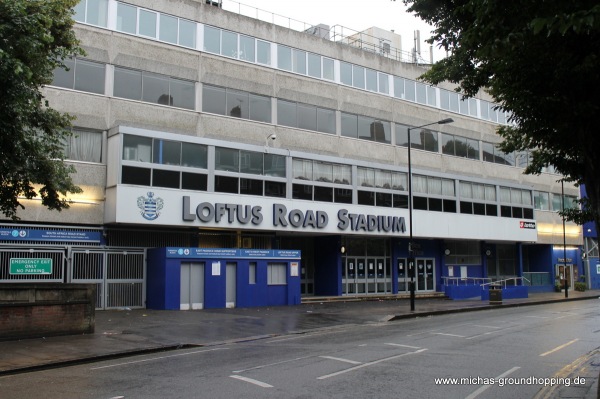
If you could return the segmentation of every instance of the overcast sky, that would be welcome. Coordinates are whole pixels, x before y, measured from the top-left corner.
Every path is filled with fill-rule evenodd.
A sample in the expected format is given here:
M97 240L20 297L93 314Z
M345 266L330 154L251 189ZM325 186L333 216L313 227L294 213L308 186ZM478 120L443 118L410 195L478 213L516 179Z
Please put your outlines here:
M307 27L322 23L330 26L339 25L357 31L362 31L374 26L390 31L393 30L402 36L402 50L410 52L414 45L414 30L420 30L422 55L425 60L429 60L429 45L423 41L430 37L433 28L412 14L406 12L406 8L401 0L372 0L368 1L348 0L223 0L223 8L259 19L267 20L275 15L275 22L280 25L286 21L285 17L293 19L290 27L300 30L301 25L298 21L307 23ZM444 57L444 53L434 47L434 62ZM256 13L256 9L262 10Z

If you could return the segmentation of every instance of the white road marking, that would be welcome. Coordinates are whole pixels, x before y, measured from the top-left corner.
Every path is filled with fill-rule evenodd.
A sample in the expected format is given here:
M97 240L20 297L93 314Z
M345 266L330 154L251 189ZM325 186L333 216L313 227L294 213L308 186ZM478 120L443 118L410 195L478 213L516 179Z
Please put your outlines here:
M215 349L210 349L198 351L184 353L167 356L157 357L152 358L148 359L134 361L116 364L110 365L91 368L90 370L96 370L127 365L146 362L159 360L176 357L192 355L193 354L203 353L221 350L226 350L230 348L213 348Z
M422 349L419 347L406 345L393 343L385 343L385 345L395 346L407 348L414 349Z
M493 326L481 325L473 324L473 326L482 328L497 329L501 329L502 327Z
M466 399L473 399L477 397L477 396L485 391L493 385L489 384L488 385L484 385L465 398ZM501 378L505 377L510 374L519 369L521 368L519 367L513 367L513 368L500 375L495 378L496 381Z
M555 348L547 352L543 353L538 356L542 357L551 354L568 346L578 341L579 339L577 338Z
M272 388L273 386L269 384L253 379L237 375L231 375L230 378L232 378L247 382L264 388Z
M527 315L522 317L531 318L546 319L550 317L544 316L537 316L531 315Z
M234 373L240 373L253 370L265 368L278 365L300 360L306 359L314 357L315 356L303 356L305 357L300 357L296 358L268 364L261 365L245 369L231 371Z
M426 348L411 352L410 352L385 358L375 361L362 364L354 367L330 374L319 377L316 379L321 380L333 377L353 371L366 367L374 365L383 362L396 359L402 357L423 352L427 350Z
M501 331L489 331L491 332L487 332L473 336L465 338L468 340L473 339L474 339L479 337L488 335L500 332Z
M435 335L440 335L454 337L465 338L465 336L453 334L445 333L432 333Z
M340 358L329 356L319 356L320 358L334 360L347 363L358 365L358 364L362 364L362 362L355 361L347 359Z

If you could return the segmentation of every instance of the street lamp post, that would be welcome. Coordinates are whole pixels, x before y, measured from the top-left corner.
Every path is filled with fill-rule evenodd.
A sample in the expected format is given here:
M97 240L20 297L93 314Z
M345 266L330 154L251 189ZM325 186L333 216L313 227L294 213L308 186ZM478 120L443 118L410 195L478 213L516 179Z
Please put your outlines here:
M408 269L410 277L409 287L410 293L410 310L415 311L415 282L414 280L416 272L416 268L414 256L413 229L413 195L412 174L411 151L411 131L432 125L441 124L448 124L454 122L452 118L447 118L438 121L415 127L408 128L408 178L409 204L409 236L408 251L409 255L408 264Z

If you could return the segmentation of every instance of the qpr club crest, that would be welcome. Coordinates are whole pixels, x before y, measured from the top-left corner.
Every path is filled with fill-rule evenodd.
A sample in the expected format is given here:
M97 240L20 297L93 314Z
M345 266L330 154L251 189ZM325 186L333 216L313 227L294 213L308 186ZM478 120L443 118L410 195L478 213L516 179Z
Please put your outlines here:
M158 197L154 198L154 192L148 192L147 197L141 196L137 198L137 204L141 211L140 214L147 220L155 220L160 216L160 212L163 207L164 203L163 199Z

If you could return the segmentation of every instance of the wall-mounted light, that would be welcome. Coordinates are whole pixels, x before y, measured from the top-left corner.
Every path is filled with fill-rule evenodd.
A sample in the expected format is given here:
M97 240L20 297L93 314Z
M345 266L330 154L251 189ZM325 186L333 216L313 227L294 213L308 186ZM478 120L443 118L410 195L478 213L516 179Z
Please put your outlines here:
M342 245L340 248L340 252L341 254L345 254L346 250L345 246Z
M485 252L486 256L489 256L487 257L491 256L492 253L490 249L487 249Z
M444 253L445 253L446 256L450 255L451 253L450 249L445 249Z

